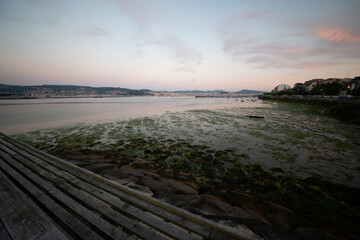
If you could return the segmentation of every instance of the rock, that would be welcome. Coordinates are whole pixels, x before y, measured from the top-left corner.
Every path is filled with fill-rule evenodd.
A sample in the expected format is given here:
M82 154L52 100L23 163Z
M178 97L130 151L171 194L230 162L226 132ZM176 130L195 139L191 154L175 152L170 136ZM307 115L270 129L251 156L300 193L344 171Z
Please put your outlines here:
M141 184L150 188L155 194L160 195L165 194L165 195L170 193L173 194L174 192L173 188L168 184L160 183L159 181L147 176L144 176L141 181Z
M92 164L84 166L84 168L88 170L93 172L98 173L105 170L112 169L115 167L116 167L116 165L109 163L99 163L97 164Z
M329 233L325 232L321 232L313 228L301 227L296 227L298 228L294 229L294 233L297 233L306 236L307 239L314 239L331 240L340 240L340 238L337 238Z
M183 183L177 181L173 179L165 179L163 178L159 180L162 184L168 184L174 189L175 193L175 194L190 195L196 195L199 193L195 189Z
M128 182L127 187L134 189L143 193L146 195L150 196L151 198L154 194L153 193L148 187L135 184L136 183L129 183Z
M117 168L113 169L107 170L104 170L98 173L101 175L108 178L113 179L113 178L120 179L127 178L128 176L128 175L124 173Z
M229 228L236 232L239 232L247 236L249 236L253 238L253 239L257 239L261 240L262 238L257 235L252 231L245 225L243 225L237 224L231 221L227 220L221 220L216 222L216 223L227 227L228 228Z
M138 182L139 180L136 178L131 178L115 179L117 178L113 179L109 178L113 181L122 185L128 185L133 183L134 184Z
M200 202L195 203L194 206L198 208L200 213L201 214L210 218L221 219L227 219L235 221L239 223L248 224L262 224L262 218L255 214L238 207L233 206L223 201L212 195L204 194L201 198Z
M209 178L203 177L195 177L196 181L200 183L207 184L211 181Z
M168 179L162 178L158 180L153 180L155 179L145 176L142 179L141 183L146 186L148 186L151 190L157 194L174 194L193 195L197 195L198 193L196 190L189 186L185 184L172 179Z
M288 220L289 219L280 214L276 214L273 218L272 216L272 225L273 225L280 228L290 231L292 228L290 221Z
M151 164L147 161L143 159L139 158L135 158L130 164L130 166L137 168L145 168Z
M138 169L138 171L141 171L144 175L152 178L157 179L161 178L162 177L158 174L157 173L156 171L152 170Z
M136 177L141 178L144 176L143 172L140 171L133 168L129 168L125 169L121 169L120 171L125 174L127 175L131 175Z

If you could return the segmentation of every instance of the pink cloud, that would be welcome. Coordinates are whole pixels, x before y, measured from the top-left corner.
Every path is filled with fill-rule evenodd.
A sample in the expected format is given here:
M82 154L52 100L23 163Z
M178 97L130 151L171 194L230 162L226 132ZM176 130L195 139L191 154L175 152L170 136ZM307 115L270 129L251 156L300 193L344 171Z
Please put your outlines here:
M293 54L300 54L305 52L305 49L301 48L286 48L288 49L284 49L285 54L286 53Z
M335 29L323 29L317 32L317 36L322 39L333 42L343 42L347 43L358 42L360 43L360 36L355 36L343 31Z
M320 69L328 67L335 66L343 64L344 63L331 62L328 62L324 63L308 63L302 64L300 68L303 69L307 70Z

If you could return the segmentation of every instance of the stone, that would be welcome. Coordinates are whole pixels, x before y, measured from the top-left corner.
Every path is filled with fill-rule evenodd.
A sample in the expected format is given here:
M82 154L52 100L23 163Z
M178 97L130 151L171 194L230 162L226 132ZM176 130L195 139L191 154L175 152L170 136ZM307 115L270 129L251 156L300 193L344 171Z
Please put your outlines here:
M128 183L127 186L128 187L132 189L134 189L141 192L146 195L150 196L151 198L154 194L153 193L148 187L139 185L134 183Z
M88 170L93 172L98 173L105 170L112 169L116 166L116 165L109 163L100 163L96 164L92 164L84 166L84 168Z
M122 185L128 185L133 183L134 184L138 182L138 179L136 178L131 178L115 179L117 178L113 179L109 178L113 181Z
M156 194L169 194L169 193L173 194L174 192L172 187L168 184L160 183L159 181L147 176L144 176L141 181L141 184L148 187Z
M294 229L294 233L297 233L306 236L307 239L314 239L331 240L340 240L340 238L337 238L329 233L319 231L313 228L303 227L298 227Z
M290 231L292 228L291 224L287 218L280 214L276 214L273 218L272 216L272 225L273 225L280 228Z
M162 177L158 174L157 173L156 171L152 170L138 169L140 171L146 176L156 179L158 179Z
M163 184L168 184L174 189L174 193L176 194L189 195L196 195L198 194L197 190L196 190L188 185L185 184L181 182L179 182L173 179L168 179L162 178L158 181Z
M125 174L128 175L134 176L140 178L142 178L144 176L143 172L140 171L133 168L129 168L125 169L121 169L120 171Z
M147 161L143 159L139 158L135 158L130 164L130 166L137 168L144 168L150 165L151 164Z
M225 202L214 196L206 194L203 194L200 202L195 203L194 207L198 207L201 214L212 218L221 218L230 219L235 221L239 223L248 224L261 224L262 222L261 217L244 209L230 205L230 204Z
M157 194L172 194L193 195L197 195L198 193L196 190L189 186L185 184L172 179L168 179L162 178L158 180L145 176L142 179L141 183L146 186L148 186L151 190Z

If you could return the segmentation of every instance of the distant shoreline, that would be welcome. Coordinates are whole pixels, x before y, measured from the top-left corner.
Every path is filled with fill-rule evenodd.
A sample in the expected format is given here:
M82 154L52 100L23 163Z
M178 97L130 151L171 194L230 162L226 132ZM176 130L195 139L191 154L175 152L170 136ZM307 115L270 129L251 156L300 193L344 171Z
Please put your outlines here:
M359 125L360 125L360 97L325 96L275 96L263 95L258 98L262 100L278 101L289 103L295 103L302 104L324 108L324 113L338 120Z

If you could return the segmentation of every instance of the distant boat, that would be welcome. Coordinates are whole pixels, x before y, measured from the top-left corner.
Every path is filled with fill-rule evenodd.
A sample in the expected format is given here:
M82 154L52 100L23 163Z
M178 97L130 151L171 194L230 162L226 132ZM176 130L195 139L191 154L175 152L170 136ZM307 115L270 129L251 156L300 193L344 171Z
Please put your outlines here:
M264 116L254 115L250 115L247 117L252 118L264 118Z

